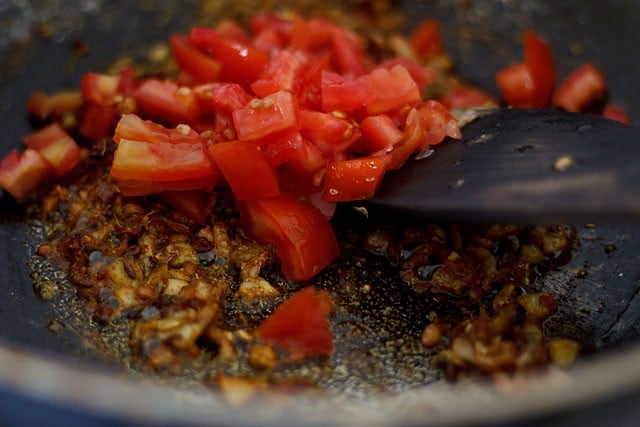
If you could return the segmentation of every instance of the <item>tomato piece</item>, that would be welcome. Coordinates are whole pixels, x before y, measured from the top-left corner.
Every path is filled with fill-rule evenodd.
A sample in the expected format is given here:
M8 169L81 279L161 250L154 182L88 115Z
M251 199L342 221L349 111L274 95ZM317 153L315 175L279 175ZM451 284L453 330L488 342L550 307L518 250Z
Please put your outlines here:
M446 107L439 102L434 100L427 100L418 110L423 127L425 130L425 140L419 149L423 150L440 143L447 137L458 139L462 137L461 132L457 122Z
M276 92L283 90L294 92L296 91L296 84L299 76L306 63L306 59L301 52L296 52L287 49L279 52L271 59L260 76L251 86L255 94L260 97L265 97Z
M333 113L326 113L308 110L300 110L300 131L303 137L308 139L324 153L327 157L332 157L339 153L343 153L349 147L361 136L361 134L354 122L341 114Z
M425 88L435 81L435 74L430 68L408 58L401 57L397 57L386 60L379 64L379 67L385 68L390 70L391 69L398 65L403 66L409 73L409 74L419 87L420 93L424 92Z
M277 347L287 352L289 357L293 361L303 359L308 356L319 355L330 355L333 351L333 338L328 317L333 307L332 299L326 291L317 291L310 287L306 287L292 295L275 309L273 313L262 322L257 330L257 336L268 343Z
M394 121L387 115L367 116L360 124L360 128L365 139L366 146L371 153L375 153L384 150L389 151L395 145L403 139L403 133L398 127Z
M213 83L194 87L193 89L200 101L200 105L204 111L213 112L222 112L229 115L236 110L244 107L252 98L244 89L243 87L235 83Z
M357 35L353 32L343 28L336 27L333 32L332 43L333 62L339 72L350 77L357 77L366 74L368 67L364 52L364 48Z
M180 87L172 82L149 79L144 81L136 91L134 97L137 102L144 112L153 117L171 125L184 124L188 124L192 125L198 122L200 115L200 111L197 98L191 89L184 87Z
M368 114L372 115L384 113L407 105L411 105L420 102L422 99L419 87L404 66L397 65L390 69L380 67L375 69L369 74L361 77L360 79L372 95L372 101L368 102L365 107Z
M129 66L124 68L118 73L119 79L118 92L124 96L132 96L137 89L139 84L134 67Z
M470 108L486 106L490 104L496 105L496 102L491 95L480 89L460 86L458 86L449 90L439 101L449 110L459 108Z
M127 197L154 195L172 191L180 192L191 191L202 191L209 194L213 189L218 181L218 174L213 175L172 181L157 181L133 179L121 179L116 181L116 185L122 194Z
M603 109L602 116L611 120L617 121L623 124L630 125L630 120L623 109L619 106L607 103Z
M42 156L51 167L56 176L61 176L76 166L80 160L81 156L80 149L74 140L62 129L58 123L54 123L23 138L24 143L27 147L36 151Z
M83 103L82 94L78 91L61 91L49 95L43 92L37 91L31 94L28 102L27 109L30 115L40 119L45 119L51 116L56 117L60 117L66 114L76 111Z
M175 209L197 224L204 225L207 219L207 210L209 197L207 192L200 190L190 190L185 191L166 191L159 194L157 196Z
M414 29L409 38L409 42L413 50L420 58L427 59L431 58L440 54L443 52L443 46L440 22L433 20L425 20Z
M237 200L247 200L275 196L280 194L278 177L274 170L267 161L256 143L249 141L231 141L209 145L209 152L224 177L231 188Z
M336 26L326 19L322 18L313 18L308 20L302 19L295 19L291 35L291 42L290 44L292 48L310 52L320 47L328 45L332 40Z
M119 94L120 80L120 76L116 75L109 75L90 72L82 76L81 85L81 92L83 99L100 105L110 105L115 103L116 98Z
M117 144L123 139L151 142L192 143L202 143L202 139L199 134L188 126L182 125L172 129L167 128L159 124L149 120L144 120L135 114L125 114L121 116L114 133L113 139Z
M496 83L503 97L507 104L516 108L533 108L535 104L533 100L535 96L535 84L530 69L523 63L519 63L508 67L498 72L495 76Z
M293 172L301 176L310 176L325 166L326 162L320 151L317 147L301 136L300 132L294 131L280 136L262 145L261 146L264 156L271 166L275 168L285 165Z
M274 133L292 129L298 126L298 110L297 100L291 92L285 91L280 91L261 99L256 99L252 100L243 108L234 111L232 116L237 135L240 140L252 140L259 139Z
M272 29L265 29L256 35L251 42L251 46L260 51L266 53L270 55L281 50L285 48L285 45L276 31Z
M273 13L261 13L251 18L249 22L250 27L254 34L258 35L265 31L272 31L276 33L283 43L287 45L291 43L291 35L295 24L292 20L281 17Z
M598 67L591 63L585 63L569 74L559 85L554 92L552 100L553 104L567 111L574 112L581 112L586 110L595 103L604 99L607 90L605 78L602 72Z
M228 82L236 82L247 88L259 77L263 70L269 59L267 54L256 49L250 46L224 37L214 30L203 28L193 28L190 33L189 40L193 45L214 57L222 65L221 72L221 79Z
M189 39L185 36L174 35L169 37L170 46L173 57L181 70L187 73L198 83L204 83L217 81L220 78L222 65L216 60L205 54L189 43Z
M327 71L321 72L321 100L322 110L327 112L338 111L352 112L363 107L374 100L374 96L364 82L358 79L348 78L339 74Z
M93 141L97 141L103 139L112 137L114 129L118 120L118 113L114 105L102 105L86 102L83 108L80 117L80 122L78 128L78 134Z
M0 186L14 198L19 201L25 200L41 188L51 177L52 171L48 162L37 151L27 148L23 153L19 153L16 148L11 151L0 160Z
M416 108L412 108L407 115L403 132L403 138L396 145L388 156L387 170L391 170L396 169L403 165L406 160L411 156L411 154L418 150L425 140L426 131L422 122L421 115Z
M556 82L556 73L555 64L551 48L547 43L531 30L524 31L524 62L529 70L532 78L535 89L532 95L531 104L532 108L545 108L549 105Z
M246 201L240 204L240 218L245 230L259 242L273 244L277 255L280 261L284 275L288 280L297 281L303 281L309 279L329 265L339 254L339 248L333 229L328 220L319 210L307 202L299 200L292 196L284 193L276 197Z
M111 177L117 180L130 180L163 182L187 180L197 178L207 178L212 185L207 187L210 191L217 180L216 170L212 164L203 143L170 142L160 141L151 142L121 139L115 153L111 170Z
M323 200L331 202L348 201L372 198L384 175L386 166L386 159L382 157L370 157L368 158L361 158L331 162L327 167L322 196Z
M216 25L216 30L219 35L227 39L243 44L250 44L251 40L250 36L245 29L235 22L229 19L225 19Z

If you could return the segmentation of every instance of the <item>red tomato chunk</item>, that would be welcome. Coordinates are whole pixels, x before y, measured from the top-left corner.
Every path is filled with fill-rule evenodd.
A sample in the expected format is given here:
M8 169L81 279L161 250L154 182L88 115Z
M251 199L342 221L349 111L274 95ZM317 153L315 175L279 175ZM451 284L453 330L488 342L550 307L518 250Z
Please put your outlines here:
M297 292L283 303L268 317L262 322L257 331L258 337L276 347L285 351L292 361L303 359L308 356L319 355L330 355L333 351L333 338L328 317L332 309L333 303L328 293L324 291L317 291L310 286Z

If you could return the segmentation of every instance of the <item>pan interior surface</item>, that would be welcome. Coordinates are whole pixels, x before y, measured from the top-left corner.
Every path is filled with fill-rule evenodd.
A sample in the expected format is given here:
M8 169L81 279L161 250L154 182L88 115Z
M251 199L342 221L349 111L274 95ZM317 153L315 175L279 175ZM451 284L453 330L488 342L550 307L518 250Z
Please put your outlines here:
M38 298L33 288L48 270L32 253L43 230L24 209L5 196L0 199L0 243L5 256L0 264L0 341L0 387L87 410L121 415L136 420L198 425L210 423L212 414L217 414L219 425L273 425L287 423L314 425L388 425L397 424L444 425L506 420L571 407L639 386L640 376L634 366L640 316L640 226L633 224L576 225L579 243L570 264L547 275L543 287L557 297L560 310L546 325L551 336L566 336L579 340L589 350L602 350L585 357L570 371L551 371L494 384L476 380L450 385L432 368L411 357L393 360L393 352L418 353L411 342L403 342L392 332L377 335L376 345L389 344L379 366L359 365L352 360L333 360L345 369L325 385L329 395L303 394L296 396L279 395L258 401L248 409L232 408L215 392L189 381L167 384L161 379L145 378L138 384L136 374L104 354L100 345L87 345L96 336L79 326L83 317L60 319L60 307ZM31 127L25 113L28 96L36 88L51 91L75 87L84 72L106 69L125 52L143 59L149 48L166 39L168 33L186 31L208 1L153 1L135 6L123 1L71 1L44 2L31 5L10 1L0 15L9 24L0 29L0 121L3 130L0 140L4 152L16 146ZM640 84L633 72L639 67L626 52L633 51L635 18L640 17L640 7L623 1L552 2L524 0L520 2L478 1L465 5L438 0L431 2L393 2L408 15L407 27L414 26L418 18L433 17L445 23L446 45L464 79L495 91L493 71L509 64L520 55L519 35L523 28L534 28L549 39L557 53L559 74L563 75L586 59L600 63L609 76L612 99L626 110L633 122L640 122ZM399 293L379 292L390 312L388 318L401 321L400 331L405 332L421 314L402 309L407 303ZM344 348L344 356L358 360L358 355ZM91 46L87 55L78 47Z

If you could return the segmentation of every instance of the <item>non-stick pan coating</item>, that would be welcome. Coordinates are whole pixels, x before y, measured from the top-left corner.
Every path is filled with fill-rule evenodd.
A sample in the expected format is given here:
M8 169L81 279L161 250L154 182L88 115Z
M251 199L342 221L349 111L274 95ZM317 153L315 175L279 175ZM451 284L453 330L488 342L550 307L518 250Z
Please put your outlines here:
M150 1L138 4L122 1L61 1L25 3L11 0L0 8L0 18L4 24L0 31L0 143L3 153L20 144L21 137L31 129L25 113L28 96L36 88L50 91L77 87L80 76L89 70L103 70L124 52L143 57L146 47L165 39L168 33L187 30L196 17L199 1ZM520 35L523 28L533 28L553 43L561 78L577 65L590 59L602 67L607 77L613 102L625 108L634 123L640 123L640 86L638 57L634 53L637 23L640 19L640 3L621 1L437 1L395 2L408 14L407 29L424 17L434 17L444 23L447 50L454 58L460 74L471 82L496 92L492 72L521 59ZM583 378L590 379L589 362L601 369L610 369L614 379L616 370L628 368L633 359L640 321L640 225L598 225L594 228L576 224L580 242L572 263L549 277L544 286L559 297L560 311L548 324L550 335L578 338L589 349L602 349L598 356L585 358ZM120 373L122 368L85 343L86 339L74 327L56 327L57 314L50 303L36 297L33 290L36 259L33 255L34 228L22 208L4 196L0 200L0 250L4 255L0 261L0 350L6 346L6 363L11 363L15 351L26 352L24 369L30 369L31 354L62 361L65 377L73 382L77 375L64 371L78 365L86 369ZM450 421L473 422L474 416L430 400L434 393L420 394L420 390L388 400L371 398L378 410L398 417L408 424L432 424ZM362 415L359 422L349 417L349 411L332 413L335 402L325 401L302 419L300 411L291 411L289 418L279 411L247 414L224 412L219 423L258 423L356 424L374 421ZM24 385L19 374L0 376L6 410L19 418L21 404L31 403L32 387ZM530 415L522 402L506 409L497 396L486 394L498 419ZM585 402L584 389L579 400L552 400L538 409L544 412ZM417 413L422 398L427 407L440 407L439 416ZM591 398L599 398L616 388L604 381L601 394L594 390ZM77 49L81 42L91 47L86 56ZM60 400L70 405L75 388ZM194 400L197 414L203 415L202 401ZM184 401L177 400L175 411L185 411ZM542 382L541 387L551 386L547 394L554 396L553 383ZM151 385L142 385L151 396L158 391ZM393 417L378 418L377 424L389 424ZM587 270L586 278L576 278L577 270ZM633 375L620 388L633 387ZM99 376L85 384L96 384L105 379ZM472 395L468 390L456 395L463 399ZM487 421L488 414L479 411L476 417ZM154 405L148 395L140 404ZM48 385L37 398L48 397ZM217 403L208 410L225 411ZM63 375L51 375L52 385ZM60 366L43 364L53 372ZM117 382L111 389L118 390L124 386ZM155 420L154 413L147 413L145 418ZM572 372L566 373L572 385ZM598 383L595 375L589 384ZM191 421L203 421L201 415ZM60 413L70 415L67 408ZM188 410L183 416L190 420Z

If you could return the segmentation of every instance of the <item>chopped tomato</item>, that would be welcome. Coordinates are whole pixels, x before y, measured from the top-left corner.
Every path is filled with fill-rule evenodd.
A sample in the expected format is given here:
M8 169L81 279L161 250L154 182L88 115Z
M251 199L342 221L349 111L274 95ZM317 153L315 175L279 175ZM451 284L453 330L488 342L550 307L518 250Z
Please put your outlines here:
M23 153L19 153L17 149L10 151L0 162L0 186L7 192L17 200L21 201L26 199L31 196L50 179L52 172L48 162L37 151L27 148Z
M535 96L535 84L529 68L523 62L506 68L496 73L495 78L498 87L502 96L508 105L518 108L533 108L534 105L533 100Z
M424 92L425 88L435 81L435 74L430 68L408 58L400 57L396 57L383 61L379 66L387 69L391 69L398 65L403 66L409 73L420 89L420 93Z
M496 104L495 100L489 94L482 90L478 89L459 86L460 87L455 87L448 91L439 101L448 109L481 107L491 104Z
M203 111L219 113L222 112L229 115L234 111L243 107L251 100L251 96L239 85L235 83L215 83L211 84L197 86L193 88L199 100Z
M556 82L556 72L554 58L550 46L533 31L528 30L524 32L524 61L531 74L535 90L532 95L531 104L532 108L544 108L549 106L551 98Z
M428 100L423 105L419 106L418 110L422 124L425 130L425 139L420 148L423 150L440 143L447 137L458 139L462 137L457 121L450 113L446 107L439 102L434 100Z
M23 138L23 141L27 147L36 151L41 155L50 166L55 175L61 176L76 166L80 160L81 156L80 149L74 140L62 129L58 123L54 123Z
M209 145L209 152L222 174L233 191L236 200L247 200L275 196L280 194L278 178L275 172L262 153L259 146L255 143L250 141L232 141Z
M321 97L322 109L327 112L338 111L350 112L362 108L367 104L373 101L374 97L367 86L360 80L345 77L339 74L327 71L321 72Z
M276 308L274 312L261 323L257 330L258 337L270 344L285 351L292 361L300 360L308 356L319 355L330 355L333 351L333 338L328 317L333 307L332 299L326 291L317 291L309 286L297 292Z
M245 229L259 242L273 244L281 264L284 275L288 280L299 281L308 280L329 265L339 254L339 248L333 229L325 216L317 209L307 202L299 200L290 195L283 194L270 198L250 200L240 204L241 220Z
M344 115L337 113L326 113L308 110L300 110L300 120L301 134L308 139L326 155L332 159L336 154L345 152L360 136L360 132L354 122Z
M181 192L188 191L203 191L208 193L212 191L218 180L218 175L207 176L185 179L166 181L159 181L132 179L120 179L116 181L116 185L122 194L128 197L149 195L163 193L171 191Z
M81 91L83 99L99 105L111 105L115 102L119 94L120 80L120 76L116 75L108 75L89 72L82 77L81 84Z
M234 111L232 115L237 135L240 140L252 140L259 139L277 132L294 129L298 126L298 107L296 99L291 92L285 91L280 91L261 99L253 99L243 108Z
M152 142L121 139L115 154L111 171L111 176L117 180L132 180L165 182L207 177L215 183L216 172L202 143L169 142L161 141Z
M372 100L366 103L365 107L368 114L372 115L384 113L407 105L411 105L421 101L422 98L418 86L404 66L397 65L390 69L380 67L375 69L369 74L361 77L360 79L371 94Z
M630 121L628 117L622 108L616 105L615 105L609 103L605 105L602 113L603 117L620 122L620 123L629 125Z
M298 49L310 52L320 47L327 45L331 42L336 27L333 23L323 18L313 18L308 20L302 19L298 19L294 20L294 24L291 36L291 45L294 49Z
M191 88L181 87L170 81L164 81L149 79L143 82L135 92L134 97L139 105L145 113L154 118L171 125L184 124L194 124L198 122L200 115L197 98Z
M260 97L265 97L276 92L283 90L291 92L295 92L298 78L306 64L306 59L301 53L286 49L279 52L273 57L270 60L258 79L252 83L251 87L255 94Z
M219 62L202 52L190 44L188 37L175 35L169 38L170 45L173 57L182 71L187 73L198 83L204 83L217 81L220 77L222 65Z
M208 193L202 190L192 190L188 191L166 191L157 195L172 207L179 211L195 223L202 225L206 223L207 217Z
M126 139L138 141L155 142L188 143L202 143L202 139L198 133L188 126L184 125L180 125L175 128L170 129L152 121L148 120L144 120L135 114L123 114L116 127L113 139L118 144L122 139Z
M382 115L369 116L361 121L360 128L365 139L367 147L371 153L375 153L384 150L388 151L403 138L403 133L389 116L384 114Z
M363 75L367 72L367 63L364 53L364 49L357 35L351 31L342 28L336 27L333 32L332 43L333 60L337 69L344 75L352 77L357 77Z
M598 67L591 63L586 63L581 66L568 75L559 85L554 92L552 100L553 104L567 111L574 112L580 112L584 111L597 101L603 100L607 90L605 78L602 72Z
M211 55L222 65L221 72L221 79L225 81L238 83L247 89L259 76L268 61L268 55L248 45L224 37L214 30L203 28L193 28L190 33L189 40L194 46Z
M419 111L415 108L412 108L409 112L407 116L402 139L398 142L389 155L389 160L387 166L388 170L396 169L403 165L408 158L417 150L418 150L425 140L425 129L421 119Z
M299 131L293 131L279 136L262 145L263 154L271 166L275 168L285 165L293 172L301 176L308 176L313 174L326 165L326 162L318 147L302 137Z
M429 59L442 53L443 49L441 30L439 22L432 20L426 20L419 25L412 33L409 40L410 44L414 51L420 58Z
M372 157L368 158L360 158L348 160L336 161L329 164L327 168L322 196L323 200L333 202L358 200L370 198L374 195L375 191L380 183L385 172L386 163L386 159L381 157Z
M115 106L109 105L101 105L87 102L82 109L78 129L78 134L91 140L96 141L107 138L111 138L119 116Z
M38 91L32 93L29 99L27 109L30 115L40 119L45 119L51 116L56 117L60 117L65 114L74 112L82 105L83 101L80 91L62 91L51 94L51 95Z

